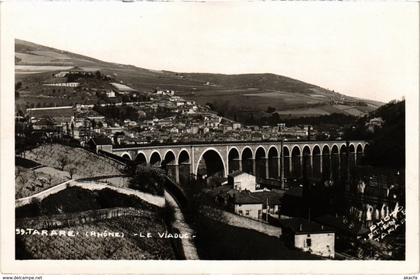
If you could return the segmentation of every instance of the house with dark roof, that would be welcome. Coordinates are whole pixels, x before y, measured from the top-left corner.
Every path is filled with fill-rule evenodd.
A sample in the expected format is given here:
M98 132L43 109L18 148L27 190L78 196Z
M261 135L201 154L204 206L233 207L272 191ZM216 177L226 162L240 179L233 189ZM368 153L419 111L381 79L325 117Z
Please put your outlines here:
M334 258L335 254L335 231L331 228L303 218L292 218L288 219L281 219L280 222L283 232L284 239L288 245L302 250L302 251L328 258Z
M111 153L112 151L112 140L109 138L104 136L101 136L92 138L88 141L88 145L91 149L96 151L97 154L99 150L105 151Z
M280 210L281 203L282 193L279 193L271 191L259 191L255 192L231 190L227 193L231 198L229 201L232 201L234 213L256 219L261 220L263 213L268 213L274 215L278 215Z
M254 196L249 192L235 192L233 197L234 213L243 216L259 220L262 219L263 207L263 201L258 197Z

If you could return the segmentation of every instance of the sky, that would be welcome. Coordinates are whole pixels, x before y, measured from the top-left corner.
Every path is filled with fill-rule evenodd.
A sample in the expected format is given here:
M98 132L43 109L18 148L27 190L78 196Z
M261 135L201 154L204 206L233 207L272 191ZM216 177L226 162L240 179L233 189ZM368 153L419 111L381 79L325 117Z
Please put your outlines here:
M124 3L116 1L100 2L63 1L59 2L16 2L7 3L8 21L16 38L85 55L107 61L134 65L149 69L185 72L205 72L230 74L249 73L275 73L318 85L347 95L386 102L418 93L418 12L419 4L415 2L261 2L218 1L206 2L146 2Z

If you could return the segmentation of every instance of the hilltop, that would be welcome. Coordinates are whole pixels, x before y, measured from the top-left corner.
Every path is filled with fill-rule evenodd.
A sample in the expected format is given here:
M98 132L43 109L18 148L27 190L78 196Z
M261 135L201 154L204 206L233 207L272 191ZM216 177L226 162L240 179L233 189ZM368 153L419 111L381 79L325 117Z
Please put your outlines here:
M209 105L217 112L232 118L236 115L239 121L242 121L252 113L260 117L275 112L282 116L292 117L328 115L334 113L339 113L356 116L361 116L376 109L381 103L376 101L360 99L344 95L334 91L284 76L269 73L228 75L224 74L200 73L181 73L166 71L151 70L134 66L102 61L97 59L17 39L15 43L16 80L24 85L29 83L27 95L31 95L31 85L39 84L51 77L52 73L62 70L67 70L75 66L98 70L102 73L110 76L116 81L122 81L127 85L141 92L150 92L158 88L175 90L176 94L195 101L203 105Z

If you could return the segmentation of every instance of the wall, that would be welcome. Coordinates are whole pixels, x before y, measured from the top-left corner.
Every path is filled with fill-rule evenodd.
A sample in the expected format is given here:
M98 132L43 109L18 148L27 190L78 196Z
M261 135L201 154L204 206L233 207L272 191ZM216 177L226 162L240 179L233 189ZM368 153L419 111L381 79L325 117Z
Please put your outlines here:
M99 152L97 151L102 150L106 152L112 153L112 145L97 145L96 148L96 152Z
M213 208L206 206L204 206L200 213L212 219L219 221L232 226L254 230L267 235L277 237L279 238L282 234L282 230L280 227L276 227L265 223L262 221L253 220L253 219L242 216L225 211Z
M326 257L334 258L335 250L335 233L317 233L315 234L295 234L295 247L301 249L306 252L310 250L312 254L314 254ZM306 246L306 238L311 238L312 243L310 248Z
M128 216L142 216L143 210L129 207L130 208L115 207L117 208L112 208L92 210L85 211L81 212L60 214L55 215L43 216L19 219L16 219L16 227L42 229L48 229L60 227L68 227L80 225L93 222L100 220L110 219L115 217Z

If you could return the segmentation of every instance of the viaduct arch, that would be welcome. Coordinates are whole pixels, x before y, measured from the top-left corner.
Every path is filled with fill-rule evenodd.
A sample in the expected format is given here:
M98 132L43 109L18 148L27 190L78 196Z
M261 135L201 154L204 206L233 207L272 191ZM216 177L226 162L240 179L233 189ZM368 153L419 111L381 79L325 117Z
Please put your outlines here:
M241 170L265 178L281 178L293 176L297 177L302 176L303 164L310 166L313 174L317 174L331 171L335 165L341 165L348 152L350 157L354 160L354 164L358 164L358 160L363 156L368 143L363 141L266 141L259 142L227 142L183 144L152 145L113 147L112 154L137 162L135 163L165 168L178 182L181 177L187 178L190 174L199 175L200 166L210 170L207 175L211 173L217 173L224 176L236 170Z

